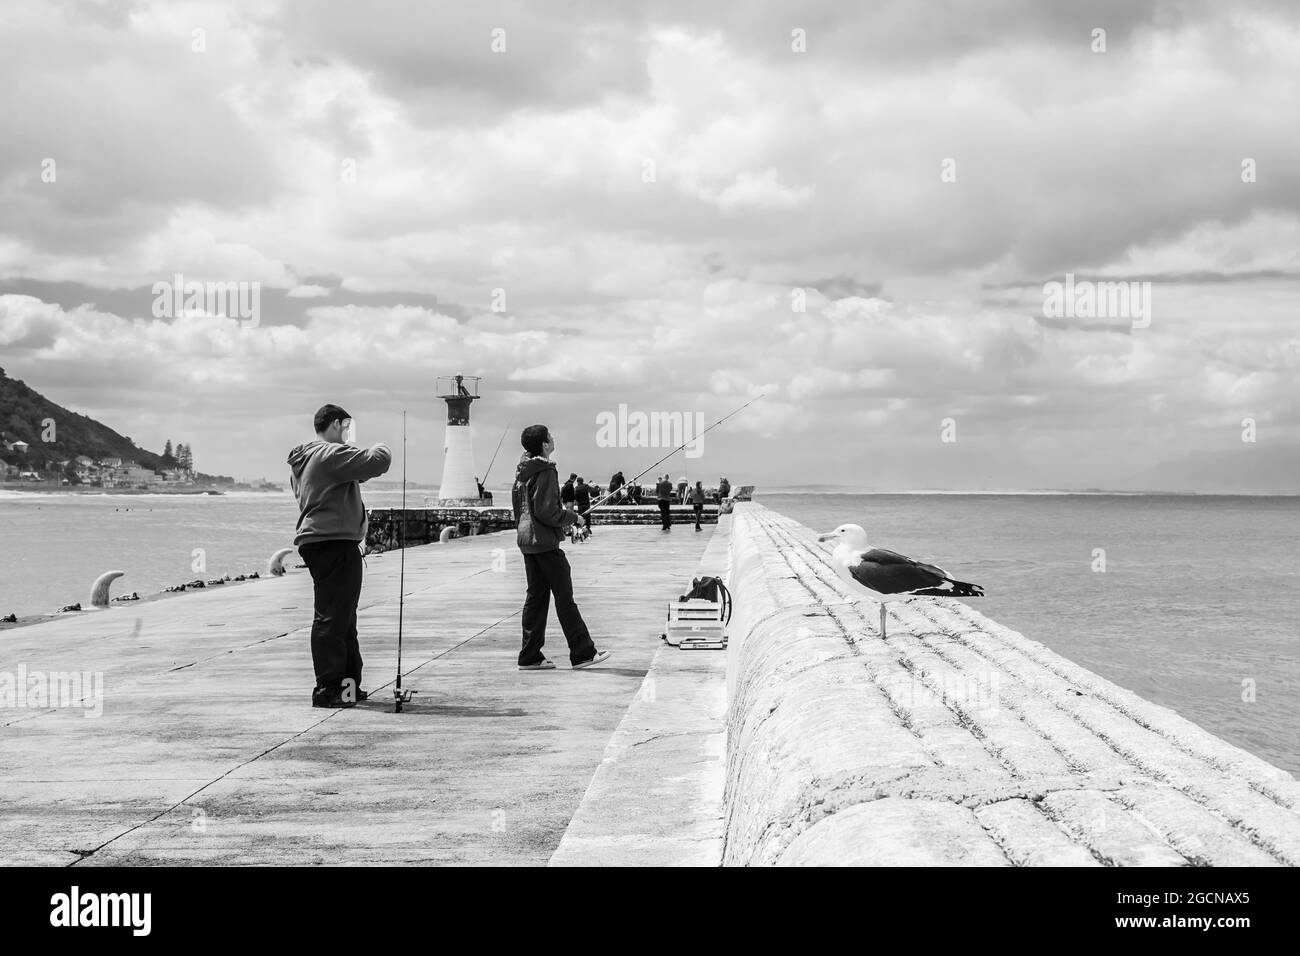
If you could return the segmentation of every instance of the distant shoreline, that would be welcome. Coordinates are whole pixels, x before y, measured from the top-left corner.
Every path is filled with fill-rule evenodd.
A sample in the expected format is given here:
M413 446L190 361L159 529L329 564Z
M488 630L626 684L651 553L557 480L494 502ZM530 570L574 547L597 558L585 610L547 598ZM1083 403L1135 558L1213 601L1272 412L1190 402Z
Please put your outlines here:
M0 492L12 492L16 494L47 495L60 494L91 496L143 496L147 495L184 496L207 496L233 494L284 494L286 489L270 489L246 487L234 488L214 486L186 487L182 489L150 488L144 489L130 489L120 488L108 489L97 487L63 487L27 485L0 484Z

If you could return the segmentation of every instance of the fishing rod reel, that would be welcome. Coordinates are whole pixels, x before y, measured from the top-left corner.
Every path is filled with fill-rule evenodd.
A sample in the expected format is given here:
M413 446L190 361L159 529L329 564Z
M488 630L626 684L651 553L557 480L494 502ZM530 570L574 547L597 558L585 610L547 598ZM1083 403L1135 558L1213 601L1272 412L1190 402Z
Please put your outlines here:
M413 689L404 689L399 687L395 687L393 692L394 698L394 713L402 713L404 709L404 705L410 702L413 695L418 692Z

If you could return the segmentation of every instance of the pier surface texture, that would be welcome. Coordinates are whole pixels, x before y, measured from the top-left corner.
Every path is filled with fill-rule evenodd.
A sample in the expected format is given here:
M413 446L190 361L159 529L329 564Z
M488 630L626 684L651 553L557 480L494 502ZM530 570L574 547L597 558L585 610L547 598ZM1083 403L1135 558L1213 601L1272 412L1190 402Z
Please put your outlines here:
M737 607L729 649L725 864L1005 865L1297 865L1300 861L1300 785L1287 773L1073 663L953 599L920 598L889 606L888 637L880 639L875 603L858 604L810 530L757 504L737 506L731 537L731 584Z
M877 606L848 589L810 530L756 503L743 503L704 532L639 526L601 528L584 544L567 546L578 602L609 665L572 672L554 614L546 638L554 672L517 672L524 573L512 533L480 535L407 550L403 668L418 693L403 715L392 713L399 553L369 558L358 623L371 700L344 711L311 709L311 580L300 568L280 578L66 617L0 634L0 674L102 673L103 714L31 700L0 708L0 864L292 864L813 865L1294 865L1300 862L1300 787L1290 775L1055 654L953 599L924 598L889 606L888 638L877 632ZM667 605L700 573L726 576L736 602L727 651L681 650L660 643Z

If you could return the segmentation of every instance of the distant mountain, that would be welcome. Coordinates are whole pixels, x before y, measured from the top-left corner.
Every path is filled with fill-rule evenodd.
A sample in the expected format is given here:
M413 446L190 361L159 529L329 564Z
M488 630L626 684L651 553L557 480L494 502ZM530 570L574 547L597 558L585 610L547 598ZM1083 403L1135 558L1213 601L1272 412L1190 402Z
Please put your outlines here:
M113 457L134 461L146 468L161 470L165 467L160 455L140 448L128 437L87 416L76 413L51 401L19 380L9 379L0 368L0 435L8 442L24 441L29 447L25 455L9 452L0 444L0 460L39 471L44 469L47 462L63 461L82 455L97 459ZM48 433L46 420L52 420L54 442L42 440Z

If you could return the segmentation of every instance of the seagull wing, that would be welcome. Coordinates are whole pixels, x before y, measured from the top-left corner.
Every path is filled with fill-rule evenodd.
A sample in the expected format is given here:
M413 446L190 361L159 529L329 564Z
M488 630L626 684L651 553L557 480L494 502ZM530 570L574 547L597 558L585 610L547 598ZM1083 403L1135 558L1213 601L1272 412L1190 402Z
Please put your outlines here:
M849 570L854 579L864 586L879 593L888 594L908 592L921 588L931 588L950 580L944 571L934 566L921 563L895 552L881 549L873 549L858 554L858 560L849 566Z
M885 549L873 549L859 554L856 561L848 569L855 581L870 589L883 594L906 593L965 596L982 596L983 590L980 586L956 580L940 568Z

